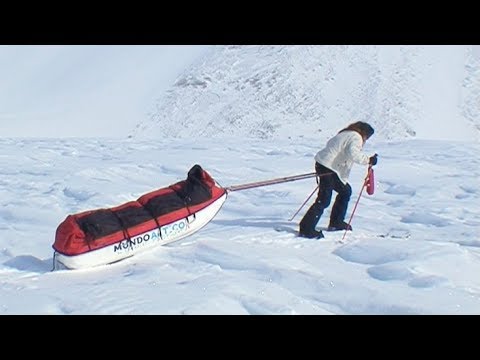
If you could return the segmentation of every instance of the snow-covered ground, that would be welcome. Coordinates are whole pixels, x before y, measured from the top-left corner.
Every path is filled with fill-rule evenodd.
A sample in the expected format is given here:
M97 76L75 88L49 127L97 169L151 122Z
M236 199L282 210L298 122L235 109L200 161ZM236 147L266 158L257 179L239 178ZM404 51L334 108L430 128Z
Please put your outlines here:
M0 312L4 314L480 314L480 270L479 207L480 147L479 143L412 140L388 143L372 141L365 149L381 154L376 169L376 189L373 195L363 194L352 222L355 231L347 233L345 244L336 243L344 234L327 232L324 240L308 240L274 229L284 227L295 229L305 207L292 223L288 221L317 184L312 179L232 192L220 212L205 228L185 239L112 265L87 270L51 271L55 229L68 214L96 208L114 206L137 198L142 194L184 179L191 166L198 162L224 187L304 173L313 171L312 158L318 147L313 138L307 141L226 139L222 142L203 139L148 141L127 141L107 139L0 139ZM357 165L350 176L353 192L349 215L367 170ZM318 225L327 226L328 210Z

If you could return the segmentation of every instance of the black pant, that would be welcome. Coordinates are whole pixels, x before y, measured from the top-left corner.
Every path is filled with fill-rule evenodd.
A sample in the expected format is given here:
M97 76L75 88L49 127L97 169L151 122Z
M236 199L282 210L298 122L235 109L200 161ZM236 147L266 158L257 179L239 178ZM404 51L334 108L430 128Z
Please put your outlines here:
M320 180L320 184L317 198L313 204L305 214L300 223L300 232L305 233L312 232L315 228L325 208L326 208L330 205L332 196L332 191L335 190L337 194L330 216L330 224L338 224L344 221L349 201L351 196L352 190L350 185L341 182L337 174L330 169L316 162L315 167L316 172L319 176Z

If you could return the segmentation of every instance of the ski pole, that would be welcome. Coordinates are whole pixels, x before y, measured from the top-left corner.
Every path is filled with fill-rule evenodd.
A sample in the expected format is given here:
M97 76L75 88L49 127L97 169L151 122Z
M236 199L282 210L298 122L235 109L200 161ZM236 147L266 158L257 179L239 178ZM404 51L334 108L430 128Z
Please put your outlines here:
M350 227L351 222L355 212L361 196L363 191L367 184L369 177L371 165L369 165L366 178L365 179L359 195L349 220L347 228L344 233L342 240L343 241L345 237L348 230L348 227Z
M292 221L295 217L301 210L303 207L309 200L318 189L320 185L320 183L318 183L318 184L311 194L308 197L300 207L297 211L288 221Z

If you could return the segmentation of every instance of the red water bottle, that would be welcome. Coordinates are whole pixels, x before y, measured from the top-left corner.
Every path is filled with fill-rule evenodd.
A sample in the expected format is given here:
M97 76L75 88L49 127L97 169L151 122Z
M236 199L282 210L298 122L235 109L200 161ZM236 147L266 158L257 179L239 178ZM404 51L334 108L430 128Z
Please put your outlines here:
M369 195L372 195L374 192L374 172L373 167L369 167L368 172L368 176L366 184L366 190Z

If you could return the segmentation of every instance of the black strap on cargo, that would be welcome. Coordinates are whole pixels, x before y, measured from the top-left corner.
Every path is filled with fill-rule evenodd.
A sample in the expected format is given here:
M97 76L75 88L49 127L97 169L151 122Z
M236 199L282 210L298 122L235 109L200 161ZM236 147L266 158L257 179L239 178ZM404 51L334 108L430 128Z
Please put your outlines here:
M187 220L192 214L192 213L188 204L187 199L189 199L191 203L191 199L188 195L186 196L182 196L173 186L169 186L170 189L175 192L180 199L182 199L183 202L188 212Z
M112 213L118 220L121 226L122 230L123 233L125 238L128 239L129 243L129 245L133 247L133 243L130 236L128 232L128 230L121 218L117 215L114 211L110 210Z
M143 206L144 209L148 212L155 222L159 232L160 239L163 240L162 236L161 227L157 219L154 215L152 211L151 211L149 207Z

